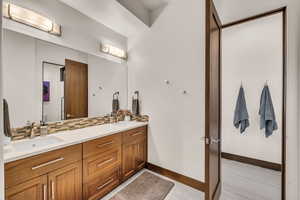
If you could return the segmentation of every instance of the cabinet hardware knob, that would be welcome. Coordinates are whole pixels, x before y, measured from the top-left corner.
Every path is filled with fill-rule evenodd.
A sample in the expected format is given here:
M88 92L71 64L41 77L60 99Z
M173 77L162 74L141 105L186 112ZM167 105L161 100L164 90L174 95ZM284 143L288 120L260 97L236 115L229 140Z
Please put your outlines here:
M131 135L132 137L143 134L143 132L139 132L135 133Z
M104 146L110 145L114 143L115 142L111 141L103 144L98 144L97 147L100 148Z
M47 166L58 162L64 160L64 158L62 157L57 159L41 164L37 166L32 167L32 170L34 170Z
M114 179L112 177L111 179L107 181L107 182L102 185L97 187L97 190L101 190L102 189L108 185L113 182Z
M114 160L113 159L113 158L106 160L98 164L97 165L98 168Z
M47 186L45 183L43 186L43 200L47 200Z
M54 200L55 200L55 185L54 181L51 181L51 199Z

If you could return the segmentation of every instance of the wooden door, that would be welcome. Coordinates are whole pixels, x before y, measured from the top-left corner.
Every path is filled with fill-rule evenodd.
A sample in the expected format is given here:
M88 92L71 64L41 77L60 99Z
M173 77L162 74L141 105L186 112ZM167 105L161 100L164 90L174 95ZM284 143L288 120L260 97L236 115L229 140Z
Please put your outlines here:
M205 180L207 187L206 195L206 200L212 200L219 199L221 188L221 120L221 50L221 23L219 19L218 15L212 1L208 1L207 31L206 62L206 149L205 147L206 155Z
M57 170L53 172L49 173L48 177L49 183L48 182L49 188L49 200L82 200L82 163L80 160L79 162L71 164L63 168Z
M70 60L65 60L65 113L66 119L70 119L87 117L88 115L88 65L86 64Z
M145 165L147 158L147 146L146 139L143 139L137 142L135 150L136 150L135 155L136 153L136 158L135 156L136 162L136 170L142 169Z
M125 180L127 179L134 174L136 167L136 160L137 144L135 143L130 143L128 144L124 144L123 146L123 150L122 171L122 179Z
M10 188L6 189L6 200L47 200L47 176L45 175L46 176L41 176L21 184L14 186Z

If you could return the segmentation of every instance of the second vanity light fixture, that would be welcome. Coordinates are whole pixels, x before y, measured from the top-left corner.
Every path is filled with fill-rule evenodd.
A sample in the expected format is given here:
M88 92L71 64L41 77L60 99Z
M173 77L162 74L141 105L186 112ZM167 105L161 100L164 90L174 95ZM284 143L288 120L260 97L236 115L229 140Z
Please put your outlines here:
M49 33L57 36L61 36L61 27L60 25L55 23L49 19L33 11L13 4L5 2L3 2L3 15L4 17L12 20L38 29Z
M127 52L121 49L108 44L101 44L100 47L101 52L117 57L118 57L122 59L127 60Z

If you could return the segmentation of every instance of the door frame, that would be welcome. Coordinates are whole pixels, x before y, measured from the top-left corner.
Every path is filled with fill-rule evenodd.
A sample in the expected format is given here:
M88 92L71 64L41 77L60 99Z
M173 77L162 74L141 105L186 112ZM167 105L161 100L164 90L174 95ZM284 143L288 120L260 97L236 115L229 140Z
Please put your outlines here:
M65 67L65 65L62 65L57 63L45 61L42 61L42 85L45 77L44 76L44 72L45 64L47 64L61 67ZM44 116L43 118L44 114L44 101L42 101L42 112L41 121L45 122L44 121ZM43 93L43 87L42 89L42 95ZM65 97L65 94L64 95Z
M282 200L286 200L286 113L287 77L287 6L280 8L249 17L222 25L222 29L254 20L280 13L282 13L283 21L283 47L282 51L283 59L283 86L282 88L283 92L282 103L283 101L282 110L282 168L281 173L282 171L281 186L282 190L281 192ZM210 23L210 18L208 18L211 14L211 8L213 5L212 0L206 0L207 7L206 12L206 69L209 69L210 65L209 57L210 55L210 33L208 27L209 27L208 23ZM209 149L207 144L206 146L205 151L205 166L206 170L205 175L205 181L209 180L209 173L207 173L207 169L209 169L209 160L208 153ZM205 191L206 200L209 200L207 196L208 196L209 186L207 182L206 182L206 193ZM207 122L209 114L206 111L206 127L209 123ZM206 137L209 137L209 133L206 128L206 134L205 132ZM206 89L210 89L210 87L206 85ZM220 110L222 105L220 100ZM206 101L210 99L207 96ZM221 76L220 77L220 85L221 83ZM222 88L221 86L220 92ZM220 123L221 126L221 120Z
M222 24L216 9L212 0L206 0L206 28L205 61L205 118L205 200L210 200L210 190L209 186L210 182L210 154L209 156L210 148L210 135L209 130L210 122L209 120L210 116L209 107L211 86L210 85L210 74L211 64L210 60L211 54L211 16L213 15L220 29L219 44L220 51L219 52L219 60L220 58L219 65L219 106L219 138L221 142L221 126L222 106L221 102L222 98L221 96L222 92L221 91L222 87L221 83L222 61L222 32ZM220 141L219 146L220 153L219 151L219 182L213 196L214 199L218 199L221 193L222 182L221 169L221 143Z

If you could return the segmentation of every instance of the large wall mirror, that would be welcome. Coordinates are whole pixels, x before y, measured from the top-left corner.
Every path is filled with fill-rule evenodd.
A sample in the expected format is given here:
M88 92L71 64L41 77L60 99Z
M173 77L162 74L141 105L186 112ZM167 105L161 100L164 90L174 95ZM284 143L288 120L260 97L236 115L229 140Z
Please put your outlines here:
M127 68L126 64L116 63L103 58L41 40L9 30L3 30L3 76L4 80L3 89L3 97L8 101L11 124L12 128L22 127L32 122L52 122L77 118L101 116L108 114L112 112L112 101L114 92L119 92L119 102L121 110L127 108Z

